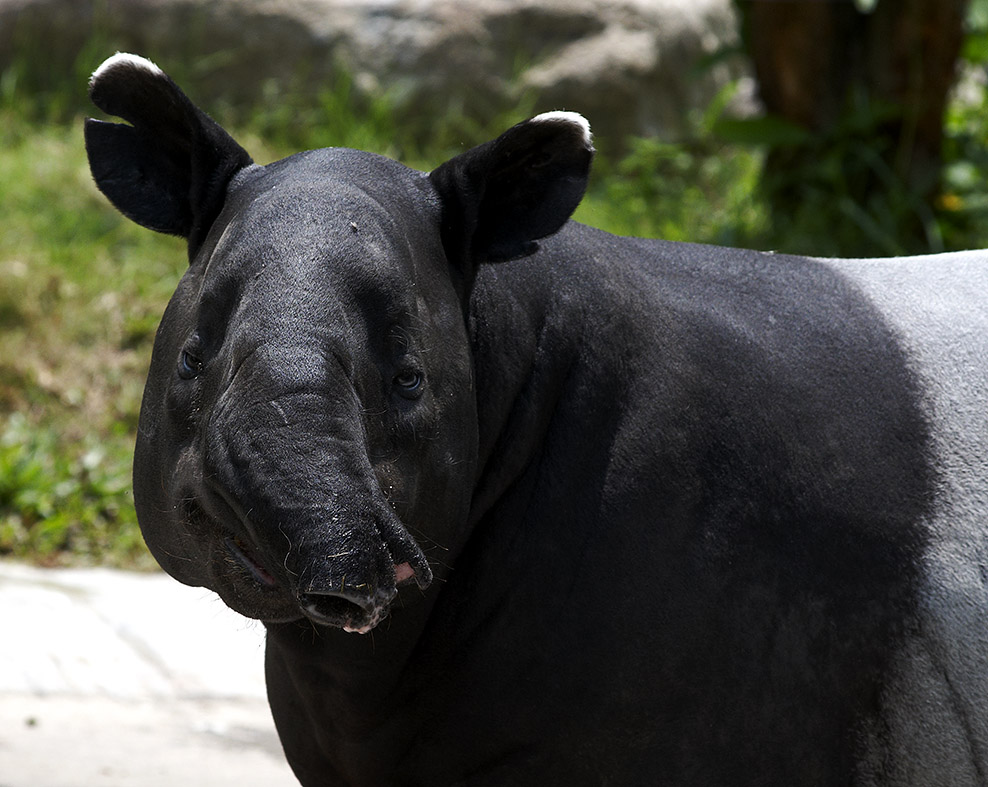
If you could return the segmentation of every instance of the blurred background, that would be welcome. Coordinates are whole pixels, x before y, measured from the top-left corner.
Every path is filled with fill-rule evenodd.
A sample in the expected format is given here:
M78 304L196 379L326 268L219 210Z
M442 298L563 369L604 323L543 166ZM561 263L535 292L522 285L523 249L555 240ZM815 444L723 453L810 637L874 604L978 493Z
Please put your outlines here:
M130 487L131 456L143 383L157 321L187 262L182 241L138 229L114 211L91 183L82 140L88 74L119 49L151 57L263 164L305 147L346 146L378 151L424 171L528 116L550 109L578 110L590 120L598 152L592 182L576 219L614 232L821 255L866 256L921 253L988 246L988 125L986 121L987 0L245 0L0 0L0 496L0 556L46 565L95 564L142 569L152 567L135 522Z

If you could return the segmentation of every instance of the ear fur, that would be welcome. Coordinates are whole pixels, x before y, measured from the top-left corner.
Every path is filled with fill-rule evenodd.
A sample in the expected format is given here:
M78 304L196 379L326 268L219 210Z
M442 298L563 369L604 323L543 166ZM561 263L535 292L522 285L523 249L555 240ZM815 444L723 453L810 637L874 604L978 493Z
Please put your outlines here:
M429 176L443 203L442 234L447 256L466 273L480 263L503 261L529 255L538 248L537 241L559 230L579 203L585 191L594 150L588 122L581 116L571 112L549 112L518 124L495 139L453 158L433 171Z
M89 86L90 99L103 111L128 121L130 125L87 119L84 134L91 170L98 187L123 214L142 226L158 231L183 236L189 240L190 256L198 248L223 205L227 185L233 174L252 163L251 158L220 126L195 106L165 73L146 58L119 53L106 60L93 74Z

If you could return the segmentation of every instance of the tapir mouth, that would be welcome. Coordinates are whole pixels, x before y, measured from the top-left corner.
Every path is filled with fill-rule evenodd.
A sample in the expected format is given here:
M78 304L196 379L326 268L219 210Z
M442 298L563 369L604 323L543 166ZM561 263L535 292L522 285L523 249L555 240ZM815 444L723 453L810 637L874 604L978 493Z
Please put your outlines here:
M297 592L295 596L301 615L318 625L338 628L355 633L368 633L388 616L391 604L401 586L412 584L416 578L415 571L407 561L394 567L394 584L366 596L342 592L338 595L321 592ZM223 543L228 553L260 590L275 592L284 589L283 584L264 566L253 548L238 536L226 536Z
M246 568L251 577L262 587L273 589L279 587L278 580L255 558L252 550L238 537L226 537L224 544L233 557L242 567Z
M293 528L277 527L280 548L264 539L267 526L247 512L262 510L256 501L248 507L219 483L208 483L196 494L185 498L186 519L205 541L212 543L208 584L236 611L266 622L282 622L292 618L308 618L312 623L365 634L386 618L401 587L414 583L424 591L432 581L432 571L424 554L396 513L386 504L369 503L366 497L351 526L340 529L341 536L313 537L320 532L320 521L314 520L308 528L301 522ZM275 511L263 521L288 521Z
M336 554L327 546L333 542L307 543L303 549L281 529L285 551L276 560L257 538L261 525L246 515L242 505L219 485L209 485L206 495L186 500L190 520L198 521L202 534L212 531L214 544L225 558L214 562L214 589L235 609L260 620L281 621L294 608L299 618L305 617L315 624L363 633L370 631L387 616L400 587L414 583L424 590L431 583L432 575L426 558L397 517L379 515L375 522L373 535L365 528L362 542Z

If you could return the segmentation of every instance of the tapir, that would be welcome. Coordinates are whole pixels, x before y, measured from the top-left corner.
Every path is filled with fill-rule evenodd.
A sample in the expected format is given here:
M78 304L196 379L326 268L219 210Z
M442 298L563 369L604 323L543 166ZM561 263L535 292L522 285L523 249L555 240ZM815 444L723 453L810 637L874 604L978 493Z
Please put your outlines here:
M189 262L157 330L140 417L134 464L135 503L144 538L161 566L182 583L210 588L235 610L266 626L265 668L270 706L289 764L305 787L407 785L917 786L988 785L988 256L984 251L870 260L815 258L613 236L569 219L585 191L593 150L588 122L572 111L541 114L423 173L381 156L348 149L309 150L261 167L150 60L120 53L99 66L89 85L94 104L127 123L89 119L84 133L94 182L117 208L141 226L187 238Z

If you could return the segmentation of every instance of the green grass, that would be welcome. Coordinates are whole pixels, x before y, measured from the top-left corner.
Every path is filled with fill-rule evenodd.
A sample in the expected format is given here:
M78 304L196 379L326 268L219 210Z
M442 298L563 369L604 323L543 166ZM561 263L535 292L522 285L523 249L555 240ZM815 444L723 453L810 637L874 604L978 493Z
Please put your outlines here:
M182 243L138 229L113 211L92 184L81 143L81 124L39 126L8 113L0 119L3 154L0 158L0 192L6 229L0 235L0 456L0 552L49 562L78 557L101 562L134 564L143 560L129 490L129 469L143 380L156 320L184 265Z
M88 173L77 101L82 84L65 85L50 96L26 92L16 69L0 76L0 205L5 220L0 244L0 554L47 564L84 562L141 567L152 565L137 528L130 488L131 460L141 394L156 324L186 264L183 241L142 230L119 215L96 190ZM595 140L599 151L590 188L575 218L615 233L817 253L830 240L825 219L817 236L775 237L758 187L763 146L726 142L716 133L719 111L727 93L695 120L692 138L677 144L648 140ZM515 113L482 130L454 113L428 149L401 135L386 98L358 103L344 77L317 101L303 104L285 96L274 97L233 133L261 164L303 148L338 145L377 151L425 170L530 114L524 101ZM948 122L948 158L942 210L935 218L940 239L947 247L986 245L984 166L988 164L983 101L953 107Z

